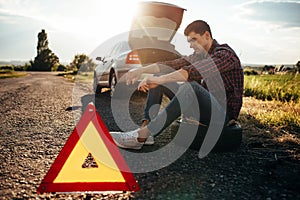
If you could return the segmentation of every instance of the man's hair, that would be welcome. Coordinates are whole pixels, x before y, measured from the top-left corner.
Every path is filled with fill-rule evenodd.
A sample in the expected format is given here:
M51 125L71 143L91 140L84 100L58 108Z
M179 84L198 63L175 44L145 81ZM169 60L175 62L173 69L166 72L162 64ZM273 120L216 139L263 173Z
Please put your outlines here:
M207 23L208 22L206 22L202 20L198 20L194 21L187 26L184 31L185 36L187 36L189 33L194 32L199 34L202 35L207 31L210 33L211 39L212 37L212 35L210 27Z

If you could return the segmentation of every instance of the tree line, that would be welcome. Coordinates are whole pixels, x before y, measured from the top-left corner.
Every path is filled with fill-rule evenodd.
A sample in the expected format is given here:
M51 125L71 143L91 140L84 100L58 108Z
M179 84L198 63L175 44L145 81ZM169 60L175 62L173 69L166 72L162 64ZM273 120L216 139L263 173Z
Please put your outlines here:
M66 65L61 64L59 60L59 57L50 49L48 45L49 43L46 31L43 28L38 34L37 53L36 57L32 60L27 63L23 66L10 66L13 70L18 71L72 71L75 73L77 73L80 67L81 71L93 71L96 65L86 54L78 54L74 56L74 58L70 64Z

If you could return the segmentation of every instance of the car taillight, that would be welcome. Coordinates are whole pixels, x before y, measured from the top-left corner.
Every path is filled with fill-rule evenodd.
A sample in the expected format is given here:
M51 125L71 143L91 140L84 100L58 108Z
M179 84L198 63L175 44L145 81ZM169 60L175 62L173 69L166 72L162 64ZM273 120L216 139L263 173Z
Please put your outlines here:
M138 53L135 51L131 51L127 56L126 60L126 64L140 64L140 59L139 61Z

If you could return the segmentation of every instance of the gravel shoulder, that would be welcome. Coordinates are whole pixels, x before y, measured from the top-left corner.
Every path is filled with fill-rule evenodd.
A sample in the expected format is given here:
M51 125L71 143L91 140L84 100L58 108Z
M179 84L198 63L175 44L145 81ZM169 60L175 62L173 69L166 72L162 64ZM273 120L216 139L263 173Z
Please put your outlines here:
M187 150L178 160L162 169L147 173L133 174L139 183L141 190L135 193L111 194L49 194L37 195L36 190L68 138L75 126L74 113L80 113L94 96L90 95L79 96L81 101L73 105L72 97L74 89L74 83L67 81L53 73L29 72L27 76L18 78L0 80L0 135L0 158L1 162L0 171L0 199L135 199L300 199L300 186L299 177L300 171L299 132L289 132L291 139L279 140L289 130L272 129L261 125L247 113L247 109L260 102L249 98L244 98L244 105L241 116L241 122L243 129L243 142L238 152L222 153L213 153L202 159L198 158L198 151ZM95 97L95 104L99 113L109 130L120 130L113 118L110 107L110 99L107 92L102 95ZM137 94L132 99L129 106L131 116L137 123L141 117L145 95ZM142 152L152 151L165 145L173 137L172 126L157 138L154 147L145 147ZM86 88L78 87L82 94L86 93Z

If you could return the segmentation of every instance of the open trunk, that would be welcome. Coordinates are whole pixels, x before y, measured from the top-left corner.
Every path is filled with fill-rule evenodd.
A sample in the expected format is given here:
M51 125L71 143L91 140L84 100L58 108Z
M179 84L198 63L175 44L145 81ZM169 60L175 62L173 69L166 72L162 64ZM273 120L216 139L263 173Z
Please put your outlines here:
M143 2L139 4L137 13L132 22L131 29L129 36L129 44L132 50L136 51L138 54L141 65L142 64L154 63L154 62L170 60L180 57L180 54L176 51L174 46L170 43L179 27L181 23L183 15L184 9L175 5L171 4L156 2Z

